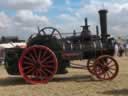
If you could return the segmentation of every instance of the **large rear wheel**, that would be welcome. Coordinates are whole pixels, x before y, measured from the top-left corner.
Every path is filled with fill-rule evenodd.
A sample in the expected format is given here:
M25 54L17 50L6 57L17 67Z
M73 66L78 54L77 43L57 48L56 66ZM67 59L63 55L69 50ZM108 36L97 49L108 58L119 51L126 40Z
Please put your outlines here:
M29 83L35 84L38 83L48 83L48 81L52 79L55 73L57 72L58 64L56 56L52 50L45 46L38 45L34 45L34 46L27 48L24 50L19 60L19 71L22 77Z

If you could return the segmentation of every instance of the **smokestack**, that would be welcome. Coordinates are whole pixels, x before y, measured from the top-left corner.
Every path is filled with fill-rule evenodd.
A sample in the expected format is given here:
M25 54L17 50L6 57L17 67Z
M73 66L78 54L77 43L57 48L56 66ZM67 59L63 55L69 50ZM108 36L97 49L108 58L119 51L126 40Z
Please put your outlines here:
M106 40L108 35L107 30L107 10L103 9L101 10L99 10L100 22L101 32L101 36L103 40Z

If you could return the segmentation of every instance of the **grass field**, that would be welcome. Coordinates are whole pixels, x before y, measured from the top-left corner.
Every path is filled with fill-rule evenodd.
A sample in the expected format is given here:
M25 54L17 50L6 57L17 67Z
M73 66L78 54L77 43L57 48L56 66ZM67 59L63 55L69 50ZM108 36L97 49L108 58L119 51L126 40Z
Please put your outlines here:
M128 57L123 57L119 58L116 58L119 63L119 65L120 67L118 76L113 80L111 81L99 81L95 79L95 77L90 74L87 70L73 69L68 69L69 71L69 73L64 75L56 75L52 81L51 81L47 84L39 84L35 85L27 84L21 77L17 77L9 76L4 68L4 66L0 66L0 96L128 96Z

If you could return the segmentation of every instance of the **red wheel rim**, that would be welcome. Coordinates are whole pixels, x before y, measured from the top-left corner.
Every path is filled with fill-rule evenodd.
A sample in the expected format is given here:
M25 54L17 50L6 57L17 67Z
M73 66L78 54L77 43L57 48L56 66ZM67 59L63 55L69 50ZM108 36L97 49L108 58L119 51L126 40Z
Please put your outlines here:
M114 79L117 75L119 70L119 67L117 62L113 57L106 55L99 57L95 62L95 73L98 79L99 78L101 80L110 80Z
M89 59L87 62L87 68L90 73L94 75L95 75L94 64L94 60Z
M56 56L53 51L48 48L49 47L38 45L34 46L33 46L25 49L22 54L19 60L19 71L22 77L29 83L35 84L38 83L48 83L48 81L52 79L54 74L57 72L58 64Z

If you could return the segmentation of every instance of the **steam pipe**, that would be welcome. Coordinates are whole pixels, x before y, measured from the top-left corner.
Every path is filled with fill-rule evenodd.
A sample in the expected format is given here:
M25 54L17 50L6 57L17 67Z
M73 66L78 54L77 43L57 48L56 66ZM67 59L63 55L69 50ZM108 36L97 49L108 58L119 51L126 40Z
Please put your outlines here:
M99 36L99 29L97 24L96 29L96 35Z

